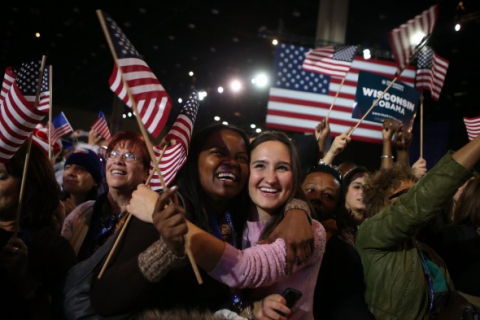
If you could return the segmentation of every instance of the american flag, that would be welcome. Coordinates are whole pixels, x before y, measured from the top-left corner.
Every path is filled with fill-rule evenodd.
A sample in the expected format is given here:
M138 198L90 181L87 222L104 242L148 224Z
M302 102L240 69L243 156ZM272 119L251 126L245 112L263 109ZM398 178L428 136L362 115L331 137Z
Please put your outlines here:
M197 92L193 92L186 103L164 140L168 143L174 139L177 143L167 147L164 154L159 163L159 168L162 173L162 176L166 185L169 186L185 162L188 154L188 150L199 105ZM150 186L153 190L157 190L163 188L157 173L155 172L150 182ZM163 148L160 146L154 146L154 153L157 158L160 156ZM152 163L150 167L151 173L154 169Z
M135 102L142 121L148 131L156 138L162 130L168 118L171 108L171 99L165 90L146 63L141 57L137 51L110 16L105 15L106 24L117 55L117 63L114 68L109 80L110 87L113 92L130 107L132 107L132 103L129 99L126 89L122 80L122 73ZM117 68L121 67L121 73Z
M73 132L73 129L63 112L60 113L60 114L55 117L52 121L52 127L51 138L52 144L56 141L61 137L69 133Z
M276 129L308 133L313 133L315 128L321 120L325 118L343 79L334 78L321 74L302 70L302 63L309 48L298 46L282 44L276 48L275 54L274 77L273 85L270 89L266 120L267 127ZM353 61L352 65L329 117L331 135L335 136L356 125L359 120L351 118L353 109L359 71L364 71L378 74L387 77L393 78L397 66L391 62L373 59L367 60L357 56ZM382 124L367 121L363 121L351 135L352 139L370 142L382 143ZM408 85L414 87L415 67L409 67L398 80Z
M40 105L35 107L36 90L41 68L41 61L32 61L23 65L18 72L17 76L6 95L3 102L0 107L0 162L6 162L12 157L48 112L48 103L46 108ZM41 87L41 94L49 91L48 74L44 74Z
M32 137L32 142L40 148L48 157L49 155L48 133L48 129L41 124L38 124L36 128L34 129ZM52 150L53 154L56 158L59 154L62 149L62 144L61 140L57 140L53 142L52 143Z
M416 81L416 88L419 90L429 90L431 93L431 97L436 101L438 101L444 82L449 64L449 62L435 53L431 47L425 46L419 53L417 62Z
M476 117L471 118L465 117L463 118L468 136L469 140L472 140L479 135L480 131L480 115Z
M426 36L431 34L438 18L438 5L434 5L412 19L392 30L389 34L389 41L396 61L398 62L399 70L401 70L405 67L408 60L415 50L415 48L418 43L414 43L412 40L420 34Z
M103 137L108 140L111 138L111 134L105 117L102 111L100 111L97 120L92 124L91 129L98 133L99 134Z
M0 107L3 102L13 83L16 77L16 76L12 68L13 67L7 67L5 73L4 77L0 94Z
M317 48L307 53L307 54L302 66L303 70L315 72L343 79L345 77L349 70L356 53L358 46L342 46L339 45L335 46L328 46Z

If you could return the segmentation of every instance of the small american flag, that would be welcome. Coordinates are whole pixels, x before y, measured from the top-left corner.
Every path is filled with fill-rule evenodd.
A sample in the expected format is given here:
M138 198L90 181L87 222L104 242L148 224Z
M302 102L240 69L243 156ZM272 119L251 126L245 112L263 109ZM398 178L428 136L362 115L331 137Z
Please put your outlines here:
M399 69L397 73L405 68L407 61L414 52L417 44L411 40L419 34L427 36L431 34L438 18L438 6L434 5L412 19L392 30L389 34L389 40L395 59L399 65Z
M471 118L465 117L463 118L468 136L469 140L472 140L480 134L480 115L476 117Z
M126 89L122 80L122 73L135 102L142 121L148 131L156 138L162 130L168 118L171 108L171 99L165 90L146 63L141 57L137 51L110 16L105 15L106 24L118 58L117 63L114 68L109 80L109 84L112 91L131 108L132 103L129 99ZM121 72L117 69L121 67Z
M60 113L60 114L55 117L52 121L53 126L52 127L51 138L52 144L56 141L61 137L69 133L73 132L73 129L63 112Z
M162 176L166 185L169 186L185 162L188 154L188 150L199 105L197 92L193 92L166 136L164 140L168 143L175 140L176 144L167 147L164 154L159 163L159 168L162 173ZM150 186L154 191L162 188L160 180L156 171L150 182ZM157 158L160 156L163 148L159 146L154 146L154 153ZM150 166L151 173L154 169L152 163Z
M40 124L34 129L32 137L32 142L36 145L48 156L49 154L48 133L48 129L41 124ZM57 140L53 142L52 143L52 147L51 147L53 154L56 158L59 154L62 149L62 144L61 140Z
M422 49L418 55L416 77L416 88L419 90L429 90L431 93L431 97L436 101L438 101L444 82L449 64L447 60L434 53L433 49L427 46Z
M35 107L36 90L41 68L41 61L32 61L23 65L18 72L16 78L4 98L3 102L0 107L0 162L6 162L12 157L48 112L49 105L44 106L40 105ZM40 103L42 103L42 93L49 93L48 74L46 68L42 81L40 99ZM50 94L43 94L44 98Z
M5 73L2 85L0 96L0 107L3 102L11 87L16 77L16 76L12 68L13 67L7 67Z
M99 134L103 137L108 140L111 138L111 134L105 117L102 111L100 111L97 120L92 124L91 129L98 133Z
M349 71L351 65L356 53L358 46L327 46L323 47L317 48L308 52L301 68L305 70L327 75L338 78L344 78Z

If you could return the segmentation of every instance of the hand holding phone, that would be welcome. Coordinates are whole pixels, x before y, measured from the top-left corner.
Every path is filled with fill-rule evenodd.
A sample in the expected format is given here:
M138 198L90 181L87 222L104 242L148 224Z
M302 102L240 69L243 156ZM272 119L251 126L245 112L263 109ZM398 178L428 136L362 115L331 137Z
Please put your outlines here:
M286 301L286 306L291 309L300 298L302 296L302 292L293 288L291 288L289 287L284 290L282 294ZM284 316L286 315L281 312L277 311L280 315Z

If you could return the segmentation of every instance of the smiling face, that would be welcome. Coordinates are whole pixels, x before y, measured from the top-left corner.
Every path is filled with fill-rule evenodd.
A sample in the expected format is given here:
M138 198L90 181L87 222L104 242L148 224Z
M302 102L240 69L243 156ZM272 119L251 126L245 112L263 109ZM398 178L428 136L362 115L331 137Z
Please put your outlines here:
M198 161L198 168L200 183L209 200L215 202L223 202L231 200L241 192L245 186L248 176L248 160L247 145L241 136L237 133L231 130L221 130L211 133L204 142L202 150L199 154Z
M266 141L256 146L251 153L249 187L249 193L252 201L257 207L260 217L265 213L272 216L278 208L285 204L290 197L293 191L293 183L292 162L290 153L286 145L279 141Z
M114 159L107 158L106 171L106 176L108 187L120 191L132 192L139 184L145 182L148 176L148 170L140 159L142 159L141 153L136 148L132 146L126 141L121 141L111 149L120 153L120 156ZM125 161L122 156L126 153L133 153L137 158L137 160L131 162Z
M16 178L9 174L4 164L0 162L0 221L5 222L14 220L15 218L18 203L20 188L20 179Z
M79 165L75 164L69 164L65 166L63 174L63 186L66 191L71 194L86 195L93 187L98 185L94 180L91 174L83 167Z
M340 182L334 178L331 174L324 172L318 172L310 172L305 178L302 187L307 197L314 208L317 215L321 221L333 217L340 197L341 187Z

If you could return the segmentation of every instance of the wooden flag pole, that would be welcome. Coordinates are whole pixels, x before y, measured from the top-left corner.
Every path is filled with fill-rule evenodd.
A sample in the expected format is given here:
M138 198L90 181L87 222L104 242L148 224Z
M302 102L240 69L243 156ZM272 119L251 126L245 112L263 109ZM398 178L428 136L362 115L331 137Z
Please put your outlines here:
M422 90L420 97L420 158L423 158L423 101L424 99L423 92Z
M140 118L140 114L138 112L137 106L132 94L129 88L126 80L120 66L118 64L118 58L111 39L101 10L97 10L97 15L99 19L113 57L116 65L121 76L121 78L132 106L133 111L139 127L146 144L150 157L154 165L154 168L157 172L161 181L162 186L166 192L167 189L160 171L158 167L158 163L155 156L153 152L153 146L150 140L147 132Z
M26 154L21 182L19 196L18 204L15 222L14 231L14 237L17 237L20 227L20 223L22 208L25 186L26 179L29 163L30 155L32 140L31 133L28 138L27 152ZM39 102L39 97L41 88L42 80L46 62L46 56L42 56L42 60L40 69L39 78L37 86L36 95L34 103L34 108L37 109Z
M398 79L403 72L410 64L413 61L420 51L426 44L430 36L431 35L428 35L424 37L420 43L416 48L414 52L409 58L405 65L400 71L396 73L395 77L390 83L387 87L382 93L373 103L371 106L364 115L357 123L352 129L349 133L348 136L350 136L372 110L383 97L384 95L392 86Z
M52 163L53 165L52 146L51 136L52 126L52 110L53 106L52 101L52 73L52 65L50 65L49 68L49 115L49 119L48 124L49 122L48 131L48 146L49 144L48 155L49 159Z
M148 136L148 134L140 118L140 114L138 112L136 103L134 99L122 72L121 68L118 64L118 58L111 39L101 10L96 10L99 19L113 57L121 76L121 78L132 106L138 124L145 141L149 154L155 170L158 174L164 192L168 190L158 166L158 162L153 151L153 146ZM122 231L117 238L98 276L99 280L101 278L114 252L114 251L122 237L123 233ZM193 269L198 271L198 269L191 253L190 249L187 245L185 249L192 265ZM130 220L130 215L121 229L126 229ZM196 274L200 284L202 283L200 273Z
M164 147L158 159L157 160L159 164L162 158L165 152L167 147L168 147L168 143L167 142L164 146ZM155 172L155 170L153 170L150 174L147 180L147 184L152 179Z
M337 97L338 97L342 87L346 79L346 76L345 76L342 81L340 85L338 90L337 91L335 96L330 107L326 117L327 121L328 121L330 114L336 101Z

